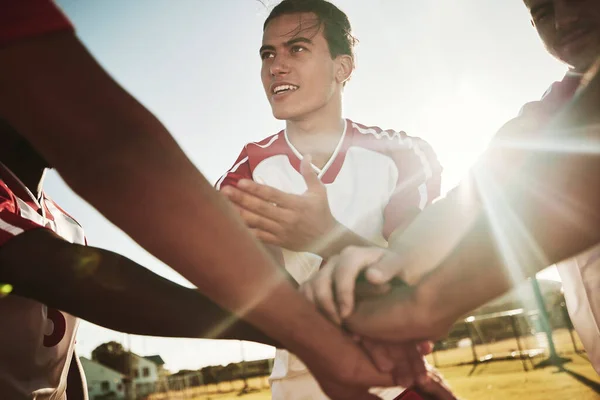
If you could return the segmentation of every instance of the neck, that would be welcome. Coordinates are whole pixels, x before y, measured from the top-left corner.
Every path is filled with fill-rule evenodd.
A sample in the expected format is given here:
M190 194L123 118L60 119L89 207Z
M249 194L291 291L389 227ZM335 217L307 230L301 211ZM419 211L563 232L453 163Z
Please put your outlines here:
M13 172L16 176L31 192L36 198L40 197L43 187L43 183L45 175L46 169L45 167L33 167L22 160L15 160L10 157L4 158L0 161Z
M331 101L324 107L316 112L298 119L290 120L286 120L286 132L289 140L302 155L311 155L313 164L321 169L326 164L336 148L343 133L345 121L341 116L341 97L338 101Z

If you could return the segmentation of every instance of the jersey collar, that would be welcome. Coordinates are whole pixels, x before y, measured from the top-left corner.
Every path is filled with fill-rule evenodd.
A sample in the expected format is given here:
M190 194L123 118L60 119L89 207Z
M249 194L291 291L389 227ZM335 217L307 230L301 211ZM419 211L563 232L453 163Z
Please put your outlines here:
M311 164L312 168L316 172L323 183L332 183L340 170L344 160L350 136L349 131L351 131L351 121L344 118L344 126L342 134L334 151L325 165L322 169ZM299 173L300 162L304 157L291 142L285 129L284 128L283 135L285 140L292 154L290 158L294 158L291 164Z

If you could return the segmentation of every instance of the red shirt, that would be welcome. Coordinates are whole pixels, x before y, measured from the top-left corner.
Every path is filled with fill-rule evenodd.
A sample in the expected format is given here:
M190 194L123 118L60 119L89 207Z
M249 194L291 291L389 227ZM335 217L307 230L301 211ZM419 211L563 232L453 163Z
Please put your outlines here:
M4 46L12 42L25 38L63 31L73 31L74 29L71 23L53 1L49 0L0 0L0 46Z

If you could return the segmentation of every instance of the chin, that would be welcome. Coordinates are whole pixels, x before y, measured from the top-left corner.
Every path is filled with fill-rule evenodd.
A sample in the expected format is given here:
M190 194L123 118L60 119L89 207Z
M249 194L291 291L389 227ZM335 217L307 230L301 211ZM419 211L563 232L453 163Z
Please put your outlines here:
M279 120L291 120L297 117L297 113L290 110L284 110L272 108L273 115L274 117Z
M592 49L587 49L571 56L559 57L559 59L569 66L575 71L581 73L586 72L589 68L593 66L597 59L596 55L597 56L599 49L594 48Z

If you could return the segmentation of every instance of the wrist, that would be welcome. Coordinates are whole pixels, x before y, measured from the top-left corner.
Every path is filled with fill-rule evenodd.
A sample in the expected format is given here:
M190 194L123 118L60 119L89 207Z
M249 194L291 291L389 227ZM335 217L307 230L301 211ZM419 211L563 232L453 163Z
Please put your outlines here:
M324 259L327 259L340 253L343 249L345 247L343 238L347 235L348 229L334 218L332 220L323 231L320 236L316 241L317 245L313 246L312 252L318 255Z
M257 326L263 326L266 334L278 341L287 349L298 356L308 365L321 364L331 366L335 364L336 348L341 345L344 338L341 331L318 312L313 304L306 299L296 290L292 288L288 283L275 286L268 297L279 299L275 303L266 299L247 314L246 318L253 321ZM307 331L306 326L310 326L312 328Z

